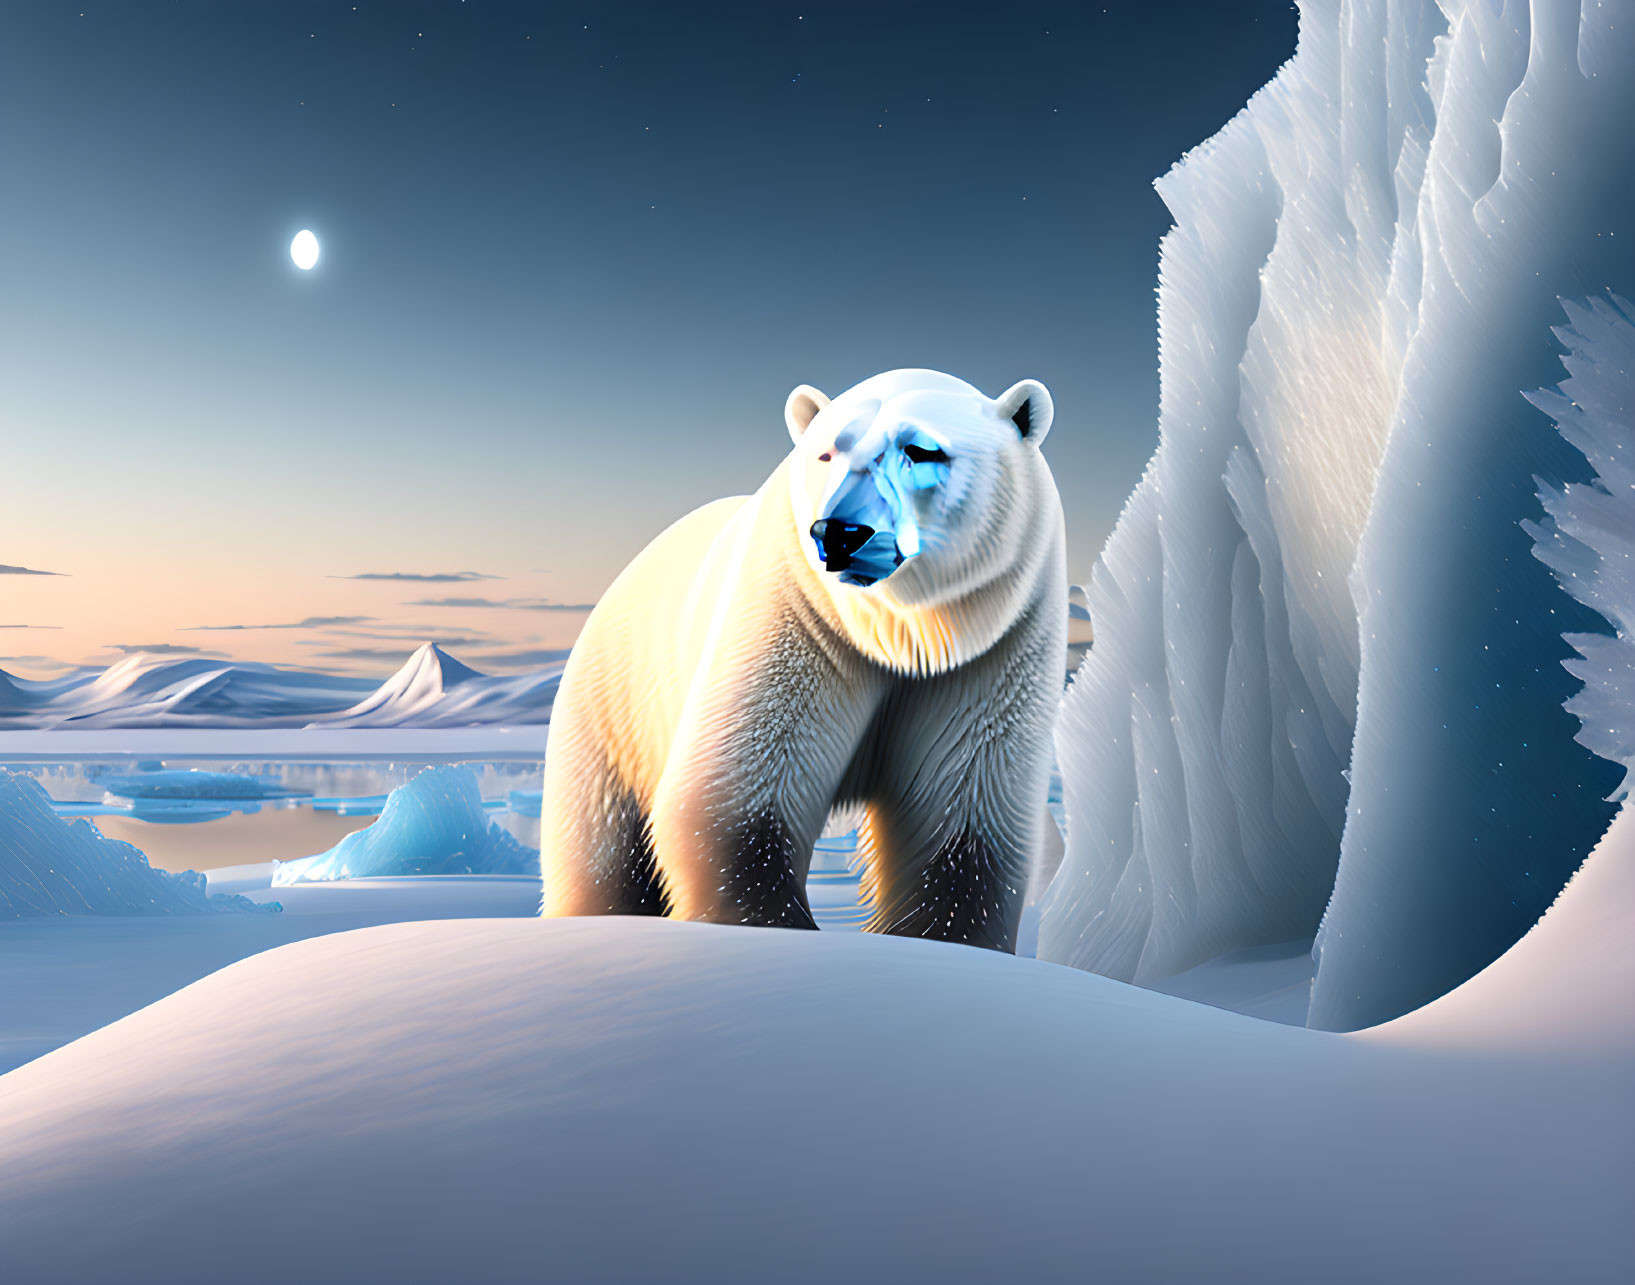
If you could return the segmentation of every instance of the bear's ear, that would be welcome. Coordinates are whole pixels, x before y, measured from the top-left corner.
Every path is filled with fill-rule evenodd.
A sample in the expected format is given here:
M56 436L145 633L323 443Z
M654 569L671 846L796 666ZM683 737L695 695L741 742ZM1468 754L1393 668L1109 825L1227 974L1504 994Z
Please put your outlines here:
M831 401L824 393L808 385L799 385L790 393L785 405L785 420L792 441L798 442L813 419Z
M1021 436L1037 445L1048 434L1053 418L1053 402L1050 394L1043 384L1030 379L1018 382L997 399L1000 414L1015 424Z

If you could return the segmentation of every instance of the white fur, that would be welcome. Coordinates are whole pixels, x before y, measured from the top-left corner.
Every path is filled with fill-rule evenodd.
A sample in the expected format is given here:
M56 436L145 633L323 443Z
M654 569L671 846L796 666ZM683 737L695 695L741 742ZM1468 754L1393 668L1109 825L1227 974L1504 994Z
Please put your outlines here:
M874 377L832 400L805 385L791 393L784 415L796 447L754 496L714 502L674 524L628 566L593 612L569 661L552 715L543 832L545 915L638 911L720 921L810 926L803 887L811 848L832 808L860 804L872 928L1011 948L1029 867L1041 843L1051 724L1060 694L1066 623L1064 536L1059 498L1038 446L1052 418L1048 392L1028 380L994 400L937 371L903 370ZM821 559L808 529L840 489L865 487L907 457L890 454L907 438L944 447L950 459L937 486L893 491L884 479L906 561L871 587L843 584ZM1026 403L1031 434L1024 439L1012 417Z

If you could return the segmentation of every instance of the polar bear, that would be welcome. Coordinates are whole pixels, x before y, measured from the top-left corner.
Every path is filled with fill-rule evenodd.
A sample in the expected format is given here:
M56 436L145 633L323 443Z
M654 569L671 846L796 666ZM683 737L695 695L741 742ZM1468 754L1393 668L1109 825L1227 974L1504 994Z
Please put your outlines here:
M857 814L869 930L1014 950L1028 872L1044 837L1052 724L1063 686L1067 619L1064 527L1059 495L1040 449L1054 410L1045 386L1025 379L994 400L946 373L912 369L878 374L832 400L804 384L788 395L784 416L795 447L755 494L708 503L665 530L619 576L590 616L562 676L549 731L542 829L544 915L647 914L738 924L815 928L804 887L814 844L834 810Z

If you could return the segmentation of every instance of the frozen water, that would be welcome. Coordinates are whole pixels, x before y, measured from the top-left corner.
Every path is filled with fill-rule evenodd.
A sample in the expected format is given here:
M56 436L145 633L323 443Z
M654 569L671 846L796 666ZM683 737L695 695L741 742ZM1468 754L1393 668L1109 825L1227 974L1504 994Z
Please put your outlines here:
M542 790L531 790L511 789L508 794L507 799L509 808L513 813L532 818L537 818L541 816L543 796Z
M203 875L191 872L172 874L151 868L144 855L130 845L106 838L87 821L58 818L43 788L30 777L0 770L0 920L60 915L165 915L267 910L239 896L209 896Z
M185 799L247 799L254 800L293 797L303 792L287 789L268 776L190 768L170 768L139 763L136 772L112 773L97 773L93 777L107 793L134 800Z
M429 768L391 792L377 821L347 836L331 851L277 866L273 886L383 875L538 875L539 854L490 821L481 798L475 773L463 764Z
M1066 858L1043 903L1040 956L1149 984L1224 953L1310 937L1324 920L1311 1020L1340 1028L1388 1018L1449 989L1496 956L1535 920L1609 821L1607 769L1573 742L1561 632L1590 622L1527 551L1534 473L1554 482L1582 475L1583 463L1528 408L1519 390L1547 382L1555 295L1635 277L1635 16L1628 5L1535 4L1306 0L1297 55L1241 114L1158 183L1177 223L1163 244L1160 280L1161 442L1087 586L1097 642L1066 696L1057 735L1069 828Z
M1565 667L1586 685L1566 706L1583 721L1577 740L1597 754L1628 769L1635 767L1635 306L1619 296L1564 305L1571 323L1555 332L1570 352L1562 360L1572 374L1554 390L1534 394L1529 400L1554 418L1563 437L1584 454L1595 473L1593 482L1544 487L1540 495L1548 515L1544 523L1526 525L1536 542L1535 555L1552 568L1569 594L1604 618L1613 633L1570 634L1567 640L1580 654ZM1616 793L1623 798L1631 785L1627 775Z

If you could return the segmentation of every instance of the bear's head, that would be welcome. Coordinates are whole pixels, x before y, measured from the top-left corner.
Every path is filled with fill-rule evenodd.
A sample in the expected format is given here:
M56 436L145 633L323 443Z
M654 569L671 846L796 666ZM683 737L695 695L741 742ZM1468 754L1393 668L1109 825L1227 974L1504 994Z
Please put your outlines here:
M829 582L865 592L877 586L899 602L929 605L956 597L1006 571L1029 516L1032 480L1043 465L1037 451L1052 422L1052 397L1041 383L1025 379L994 399L955 377L931 370L905 369L873 376L832 400L806 384L796 388L786 401L785 420L795 444L791 470L793 513L810 564Z

